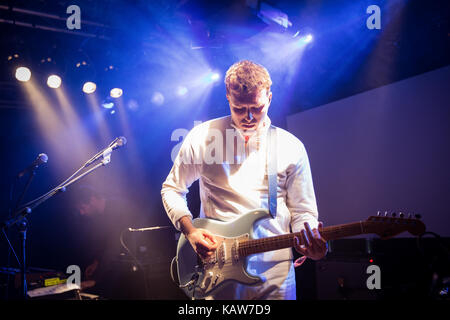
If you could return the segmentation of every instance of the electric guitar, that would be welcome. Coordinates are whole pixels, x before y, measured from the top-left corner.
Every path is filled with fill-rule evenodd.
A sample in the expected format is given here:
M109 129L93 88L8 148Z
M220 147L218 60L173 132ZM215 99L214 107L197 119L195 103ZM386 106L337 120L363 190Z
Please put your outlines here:
M255 209L231 221L227 222L204 218L193 219L193 227L206 229L214 234L218 242L218 247L212 256L205 258L201 257L196 253L187 239L182 233L178 242L176 257L172 260L172 274L177 271L179 286L188 297L200 299L212 294L226 283L230 281L235 281L247 285L255 285L262 283L262 279L256 275L250 274L246 271L247 263L246 258L250 255L264 252L293 247L297 236L301 245L302 238L300 233L292 233L259 239L253 239L253 224L259 220L271 217L267 209ZM367 220L322 228L318 230L325 240L333 240L363 234L378 234L382 239L386 239L406 231L414 235L419 235L425 232L425 225L418 218L404 217L401 213L399 217L379 216L370 216Z

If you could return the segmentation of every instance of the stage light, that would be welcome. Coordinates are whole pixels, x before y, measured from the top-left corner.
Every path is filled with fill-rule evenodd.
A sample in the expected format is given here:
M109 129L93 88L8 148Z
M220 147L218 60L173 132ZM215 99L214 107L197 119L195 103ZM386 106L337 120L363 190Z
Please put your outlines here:
M114 106L114 102L113 102L106 101L102 103L102 107L106 109L112 109Z
M266 23L270 25L270 24L274 24L279 25L286 29L292 26L292 22L289 19L288 15L282 11L266 3L261 1L259 4L259 9L257 13L257 16ZM256 6L255 9L257 8Z
M123 90L119 88L112 88L110 92L110 96L113 98L118 98L123 95Z
M133 99L132 99L128 101L127 106L130 110L135 111L139 108L139 105L137 101Z
M305 43L309 43L313 40L313 36L310 34L309 34L304 37L304 41Z
M209 83L217 82L220 78L220 74L217 72L209 72L204 78L204 82Z
M18 67L16 70L15 75L16 79L22 82L26 82L26 81L30 80L31 76L31 72L28 68L24 67Z
M211 79L211 80L215 81L219 80L220 76L220 74L215 72L213 74L212 72Z
M161 105L163 104L165 99L163 94L159 92L154 92L151 99L152 103L153 103L157 105Z
M181 97L182 96L186 95L188 91L188 89L187 88L183 86L179 86L177 89L176 94Z
M96 88L96 84L92 82L86 82L83 86L83 92L88 93L86 94L90 94L94 92L95 92Z
M299 46L302 46L309 43L313 41L313 37L312 34L307 34L299 38L298 43Z
M48 77L47 84L50 88L55 88L55 89L60 87L62 81L60 77L56 75L51 75Z

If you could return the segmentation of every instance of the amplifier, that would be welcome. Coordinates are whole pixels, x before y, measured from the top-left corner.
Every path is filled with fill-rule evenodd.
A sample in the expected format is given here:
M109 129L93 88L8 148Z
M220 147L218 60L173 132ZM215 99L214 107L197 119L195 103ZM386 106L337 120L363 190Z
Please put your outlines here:
M370 290L366 284L367 280L370 275L366 272L370 264L365 257L361 259L354 259L343 261L327 259L321 260L316 262L316 277L317 299L322 300L372 300L377 299L379 292L375 289Z
M431 238L396 238L385 240L375 238L340 239L329 243L329 252L324 259L317 261L308 259L301 267L296 269L298 299L309 300L386 300L402 298L429 299L448 299L448 285L445 279L450 279L450 258L448 254L450 239L446 238L435 239ZM379 288L368 286L374 279L376 272L378 277ZM375 267L379 271L373 271Z

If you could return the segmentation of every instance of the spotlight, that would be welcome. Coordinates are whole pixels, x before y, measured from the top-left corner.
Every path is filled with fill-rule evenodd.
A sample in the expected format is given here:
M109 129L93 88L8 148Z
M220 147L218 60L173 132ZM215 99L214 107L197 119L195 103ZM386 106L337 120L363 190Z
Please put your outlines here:
M123 90L119 88L112 88L110 92L110 96L113 98L118 98L123 95Z
M102 107L106 109L112 109L114 107L114 103L112 102L106 101L102 103Z
M262 1L254 1L257 3L259 2L259 9L257 13L257 16L266 23L270 25L273 24L282 26L285 29L292 26L292 22L289 19L288 15L282 11ZM248 6L253 7L247 3L251 3L247 0L246 2ZM254 9L258 9L257 5Z
M153 103L157 105L161 105L163 104L165 99L163 94L159 92L154 92L151 99L152 103Z
M204 80L206 83L210 83L217 82L220 78L220 74L217 72L210 72L205 76Z
M307 34L299 38L298 43L299 46L301 46L305 44L307 44L313 41L313 37L312 34Z
M304 37L304 41L305 43L309 43L313 40L313 36L310 34L309 34Z
M26 82L26 81L30 80L31 76L31 72L28 68L24 67L18 67L16 70L15 75L16 79L22 82Z
M183 86L179 86L177 89L176 94L179 96L183 96L187 94L188 90L187 88Z
M115 107L114 99L109 96L108 96L102 101L101 106L106 109L111 109Z
M127 105L130 110L135 111L139 108L139 105L137 101L133 99L132 99L128 101Z
M86 82L83 86L83 92L87 93L88 94L95 92L96 88L96 84L92 82Z
M47 84L50 88L55 88L55 89L60 87L62 81L60 77L56 75L51 75L48 77Z
M215 81L219 80L220 76L219 73L212 73L211 78L211 80Z

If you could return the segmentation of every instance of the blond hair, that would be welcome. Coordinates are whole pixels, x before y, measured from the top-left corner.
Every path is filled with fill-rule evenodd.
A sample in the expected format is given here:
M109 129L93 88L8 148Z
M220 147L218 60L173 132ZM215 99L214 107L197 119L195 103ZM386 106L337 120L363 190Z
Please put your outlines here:
M269 93L272 82L269 74L266 68L256 63L246 60L242 60L232 65L228 70L225 77L226 90L227 94L240 95L251 95L260 90L265 88Z

